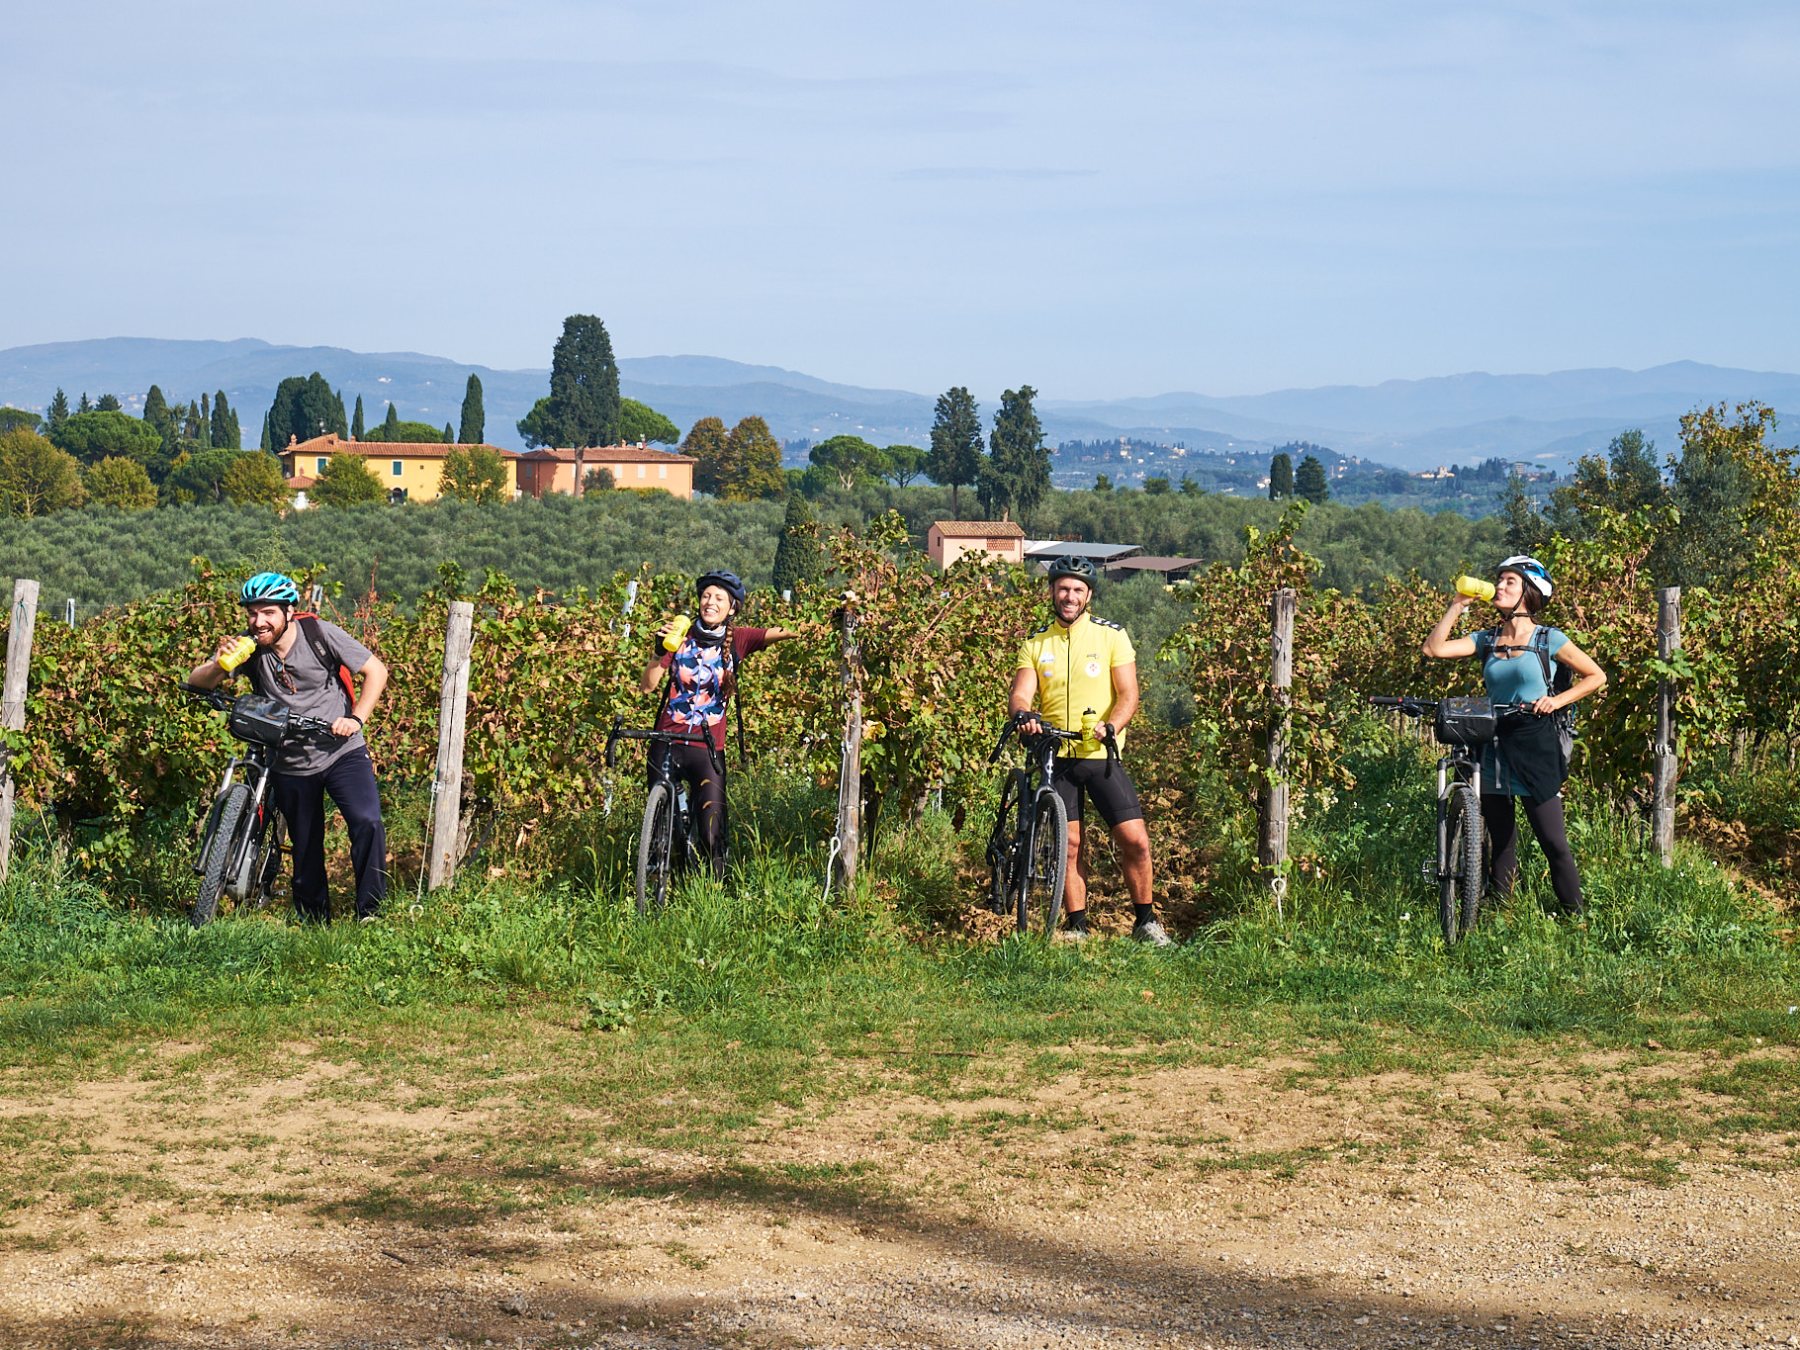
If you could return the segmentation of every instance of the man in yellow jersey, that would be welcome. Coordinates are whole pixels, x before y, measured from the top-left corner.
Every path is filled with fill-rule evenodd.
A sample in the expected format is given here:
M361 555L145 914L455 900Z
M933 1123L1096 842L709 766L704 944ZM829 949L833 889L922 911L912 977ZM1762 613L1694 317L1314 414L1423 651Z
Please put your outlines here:
M1159 947L1171 944L1152 904L1152 862L1149 838L1137 792L1121 763L1109 764L1104 740L1111 735L1122 751L1124 728L1140 706L1135 651L1123 627L1087 613L1097 576L1091 561L1066 555L1053 562L1048 573L1054 621L1025 639L1010 692L1010 712L1034 714L1021 727L1028 736L1039 731L1038 717L1066 732L1081 729L1085 712L1101 717L1093 740L1062 745L1054 786L1068 810L1068 865L1064 901L1067 934L1081 939L1089 933L1086 905L1089 868L1083 834L1083 801L1090 798L1107 826L1118 854L1136 915L1131 936Z

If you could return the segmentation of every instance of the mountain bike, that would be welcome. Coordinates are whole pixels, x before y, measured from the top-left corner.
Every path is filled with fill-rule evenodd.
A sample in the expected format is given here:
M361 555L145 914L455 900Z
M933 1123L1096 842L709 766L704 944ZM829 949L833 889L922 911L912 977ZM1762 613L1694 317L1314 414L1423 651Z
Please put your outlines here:
M1054 935L1061 915L1066 880L1068 823L1067 808L1054 789L1059 744L1083 741L1082 733L1059 730L1035 713L1015 713L1008 719L987 762L997 764L1008 738L1016 734L1027 755L1026 766L1008 769L987 847L990 910L999 915L1013 914L1017 932L1029 931L1033 910L1042 910L1044 935ZM1035 716L1042 730L1034 736L1023 733L1021 724ZM1109 767L1118 760L1116 744L1110 736L1105 741Z
M616 719L605 743L605 763L609 769L615 766L618 740L642 740L650 743L648 762L650 778L639 835L635 876L635 905L640 916L664 908L673 879L702 863L704 852L697 815L690 809L687 785L674 777L670 765L672 747L682 744L704 745L712 753L719 772L723 774L723 758L705 734L624 728L622 718ZM721 823L722 830L728 829L728 820Z
M1424 878L1437 886L1440 924L1447 945L1453 945L1473 930L1479 918L1487 870L1487 840L1481 809L1481 749L1497 736L1499 717L1526 709L1529 705L1517 703L1494 703L1482 698L1419 699L1408 696L1372 696L1369 701L1373 707L1395 709L1411 719L1431 715L1437 740L1447 749L1437 762L1437 846L1435 858L1426 860L1422 867Z
M216 917L221 900L228 900L241 909L262 909L275 899L287 849L285 824L268 796L275 751L286 741L306 736L332 736L332 722L293 713L274 699L252 694L233 697L217 689L203 689L183 683L182 693L228 715L227 731L247 748L230 760L209 809L194 870L201 882L189 918L194 927L202 927Z

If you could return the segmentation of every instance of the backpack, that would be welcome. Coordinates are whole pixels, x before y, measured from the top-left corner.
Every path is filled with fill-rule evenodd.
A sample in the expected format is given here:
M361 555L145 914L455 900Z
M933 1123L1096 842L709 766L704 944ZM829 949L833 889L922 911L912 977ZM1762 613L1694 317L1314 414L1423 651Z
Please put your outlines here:
M322 629L319 615L313 612L297 612L293 617L299 624L302 637L323 667L329 671L335 669L346 700L345 715L349 715L355 704L354 672L332 651ZM265 682L272 688L274 680L266 675L266 665L269 654L259 649L253 660L258 663L258 669L265 671Z
M1535 627L1529 646L1539 657L1546 685L1552 697L1560 696L1574 684L1574 677L1569 667L1563 663L1554 661L1549 654L1548 629L1540 625ZM1577 734L1575 706L1571 705L1560 709L1552 715L1558 731L1561 750L1565 769L1571 761L1575 741Z
M1553 660L1549 652L1549 628L1536 624L1527 648L1536 654L1540 661L1546 687L1552 697L1558 696L1571 687L1575 677L1565 664ZM1575 707L1567 706L1552 714L1558 733L1565 770L1571 760L1575 741L1578 735ZM1489 642L1487 659L1492 660L1501 629L1497 626L1487 631Z

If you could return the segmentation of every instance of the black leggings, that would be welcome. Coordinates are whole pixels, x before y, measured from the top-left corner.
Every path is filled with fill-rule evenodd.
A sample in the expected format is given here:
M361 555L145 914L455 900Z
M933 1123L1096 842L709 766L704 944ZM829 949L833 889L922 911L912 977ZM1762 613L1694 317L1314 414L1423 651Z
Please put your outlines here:
M702 850L711 861L715 876L722 877L724 872L724 822L726 803L723 754L717 757L706 747L694 744L681 744L670 747L670 771L673 779L687 783L690 812L697 823Z
M1548 861L1553 888L1562 911L1575 916L1585 912L1580 880L1566 834L1563 804L1561 796L1541 801L1525 797L1517 798ZM1491 844L1489 884L1496 895L1503 898L1511 893L1517 870L1517 830L1513 796L1484 793L1481 799L1482 813Z

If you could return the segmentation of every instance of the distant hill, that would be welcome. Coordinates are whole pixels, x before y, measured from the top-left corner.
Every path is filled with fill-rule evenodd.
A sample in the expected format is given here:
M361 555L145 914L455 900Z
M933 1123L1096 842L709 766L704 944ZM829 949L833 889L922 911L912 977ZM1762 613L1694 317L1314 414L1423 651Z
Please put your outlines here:
M1665 450L1674 449L1679 415L1703 404L1758 399L1783 412L1800 409L1800 376L1678 362L1642 371L1595 369L1532 375L1471 374L1229 397L1182 393L1099 401L1041 399L1039 409L1049 440L1056 442L1124 437L1231 456L1264 454L1275 445L1298 439L1411 470L1496 456L1557 466L1605 445L1621 429L1640 427ZM199 342L119 337L0 350L0 400L41 412L57 386L69 394L114 392L135 410L152 382L174 402L223 388L238 411L246 436L253 438L281 378L319 371L351 404L362 394L367 422L379 422L390 399L401 417L437 425L457 421L468 374L482 380L489 441L522 449L514 424L548 388L548 370L500 370L419 353L360 353L341 348L279 346L253 339ZM878 443L927 444L936 395L850 386L777 367L685 355L620 358L622 388L686 429L700 417L761 415L784 441L815 440L849 432ZM977 393L988 417L999 400Z

